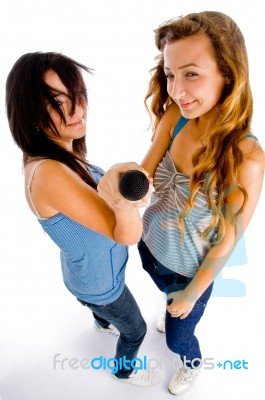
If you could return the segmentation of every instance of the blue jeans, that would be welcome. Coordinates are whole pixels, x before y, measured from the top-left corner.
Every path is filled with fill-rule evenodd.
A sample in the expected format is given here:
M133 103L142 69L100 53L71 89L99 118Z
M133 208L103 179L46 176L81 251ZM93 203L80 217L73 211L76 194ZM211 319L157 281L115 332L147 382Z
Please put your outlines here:
M99 325L105 328L110 324L114 325L119 330L120 334L117 344L115 358L118 360L124 356L130 361L135 358L146 334L147 329L146 324L142 316L139 308L133 296L125 284L125 287L120 297L111 303L103 305L90 304L78 299L82 304L88 307L92 310L93 314ZM132 373L133 369L121 368L115 375L120 378L127 378Z
M166 312L166 339L168 348L175 353L179 354L182 360L187 366L196 368L200 363L202 357L198 340L194 333L195 329L203 314L207 303L211 295L213 284L213 282L197 301L189 315L183 319L172 317L170 313ZM138 249L144 270L148 273L158 287L163 293L168 294L174 291L183 290L190 283L192 279L179 274L167 268L157 261L150 252L145 243L141 240L138 244Z

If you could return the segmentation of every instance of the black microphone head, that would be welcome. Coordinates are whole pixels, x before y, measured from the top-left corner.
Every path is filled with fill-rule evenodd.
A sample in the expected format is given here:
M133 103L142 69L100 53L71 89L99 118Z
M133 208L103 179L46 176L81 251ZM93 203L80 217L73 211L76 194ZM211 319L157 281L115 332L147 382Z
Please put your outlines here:
M130 201L134 201L142 199L147 193L149 189L149 183L148 179L144 173L139 170L129 170L122 175L119 180L119 190L123 197Z

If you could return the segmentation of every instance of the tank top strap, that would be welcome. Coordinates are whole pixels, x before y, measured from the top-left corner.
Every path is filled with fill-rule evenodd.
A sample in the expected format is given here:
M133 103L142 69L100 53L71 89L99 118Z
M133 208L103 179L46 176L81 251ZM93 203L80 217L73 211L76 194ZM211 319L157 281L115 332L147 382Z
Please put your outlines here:
M251 134L248 134L244 136L247 138L253 138L253 139L258 141L258 139L255 135Z
M181 130L186 124L188 121L189 120L182 116L181 116L177 123L177 124L173 132L172 137L169 144L168 150L170 149L175 138Z
M38 218L42 218L41 217L36 208L33 202L31 195L31 186L34 175L35 172L38 166L44 162L48 160L49 159L42 159L38 161L33 165L33 166L30 173L29 178L27 185L27 191L29 199L30 202L33 209L35 213Z

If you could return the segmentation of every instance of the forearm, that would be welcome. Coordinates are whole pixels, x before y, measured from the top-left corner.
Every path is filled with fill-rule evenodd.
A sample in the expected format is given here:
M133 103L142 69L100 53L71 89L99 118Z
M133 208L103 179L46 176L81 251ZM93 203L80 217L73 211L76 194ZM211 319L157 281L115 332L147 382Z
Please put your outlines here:
M229 257L212 258L209 256L207 256L204 261L200 268L188 286L185 291L188 299L191 301L197 301L204 292L210 285L221 271Z
M261 191L264 172L264 154L257 145L254 152L253 149L250 155L249 153L240 167L239 180L241 185L247 192L247 196L243 197L243 192L236 185L235 190L231 190L225 199L224 215L225 221L225 228L222 235L221 228L218 236L223 238L213 246L206 255L198 271L188 286L184 290L168 294L168 299L174 300L171 304L167 306L167 310L174 316L180 316L180 318L186 318L191 311L195 303L214 280L225 265L236 245L246 230L255 210Z
M128 245L132 245L137 243L141 238L143 227L142 220L140 216L139 209L131 207L132 208L126 210L118 208L114 208L113 210L115 214L116 219L116 223L114 229L114 237L117 242L121 244Z
M227 204L225 215L225 234L223 239L220 243L213 246L206 256L200 268L187 288L187 295L191 298L197 300L213 281L225 265L239 240L245 232L253 214L258 200L261 188L261 182L262 180L259 175L260 182L257 183L258 179L253 179L254 185L258 185L258 188L254 194L251 190L251 184L248 182L248 201L242 214L239 214L236 219L236 230L233 222L234 216L240 207L240 201L234 201L234 204Z
M231 255L240 236L235 239L235 233L234 229L231 224L226 223L226 234L224 238L221 243L214 245L209 251L196 274L191 282L188 286L185 291L188 298L192 301L196 301L204 292L214 280L219 273L225 265L227 261Z

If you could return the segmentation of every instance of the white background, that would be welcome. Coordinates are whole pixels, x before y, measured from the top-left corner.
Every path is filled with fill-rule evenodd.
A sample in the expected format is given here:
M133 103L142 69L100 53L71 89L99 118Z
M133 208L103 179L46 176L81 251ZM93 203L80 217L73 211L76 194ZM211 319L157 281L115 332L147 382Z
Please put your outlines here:
M25 52L44 51L61 52L96 70L94 77L87 78L90 104L87 135L88 159L107 170L114 163L132 160L140 162L150 143L149 121L143 102L149 78L149 69L153 66L156 53L153 30L165 20L194 11L217 10L227 13L238 23L245 37L250 60L250 76L254 99L253 131L264 148L265 143L262 119L264 112L264 91L265 39L264 12L260 1L203 0L199 1L159 0L75 0L31 1L7 0L0 3L1 62L0 67L0 118L1 124L0 147L1 179L0 337L0 397L4 400L42 400L104 398L122 399L171 398L166 388L174 368L166 364L161 370L162 379L159 385L150 389L142 389L112 381L109 371L73 370L68 367L53 369L53 356L60 352L62 358L114 357L115 339L98 333L94 330L90 313L76 301L63 285L60 268L58 249L45 235L26 205L23 194L23 176L21 168L21 154L12 141L6 120L4 99L6 77L15 61ZM238 296L236 291L225 297L214 295L197 330L204 357L213 358L215 363L227 360L246 360L250 369L228 370L203 370L194 387L183 397L189 399L250 399L254 391L259 399L264 392L263 379L265 348L261 326L264 316L263 297L264 283L264 190L252 221L245 235L248 260L246 264L224 268L223 277L239 281L246 289L245 296ZM164 336L155 330L156 319L163 307L163 298L142 268L136 247L132 245L127 271L127 284L133 292L148 324L148 333L138 355L158 358L164 364L174 356L166 347Z

